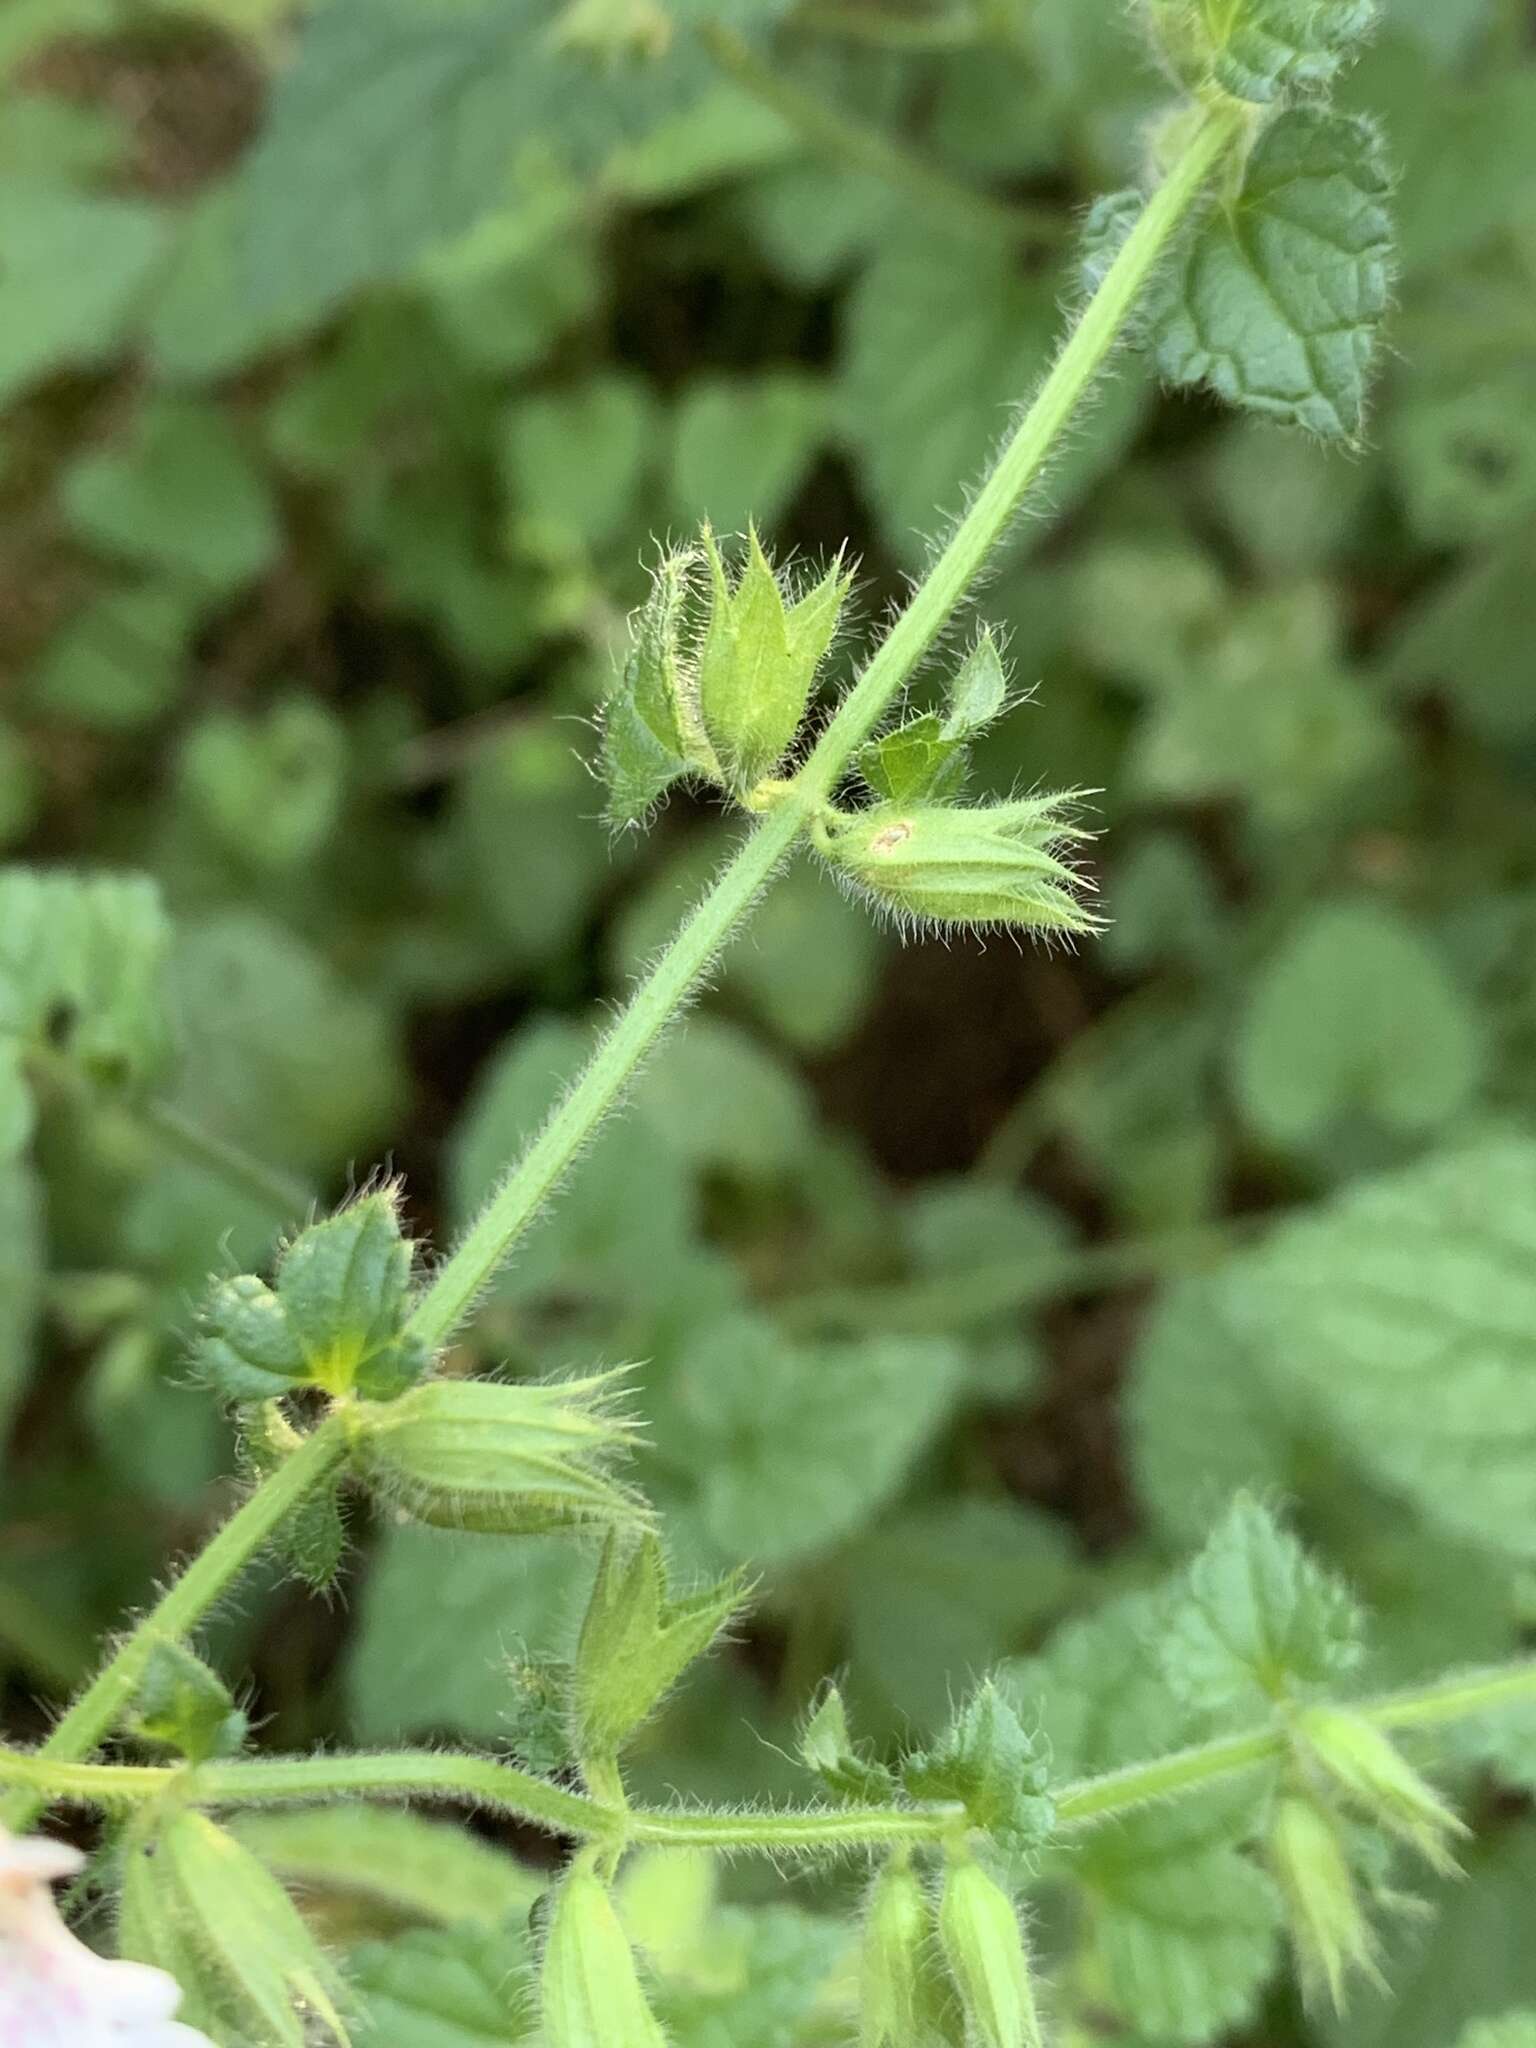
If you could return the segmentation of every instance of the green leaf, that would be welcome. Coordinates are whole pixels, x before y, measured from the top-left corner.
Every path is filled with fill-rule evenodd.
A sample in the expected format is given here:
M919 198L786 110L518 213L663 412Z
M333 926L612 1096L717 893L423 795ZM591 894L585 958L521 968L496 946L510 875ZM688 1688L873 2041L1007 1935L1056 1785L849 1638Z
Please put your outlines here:
M172 1098L177 1109L267 1160L310 1171L329 1171L367 1151L382 1136L405 1093L395 1022L386 1009L348 980L306 942L253 909L235 907L180 930L171 960L170 982L182 1025L183 1055Z
M364 1584L346 1672L346 1690L352 1726L364 1742L389 1742L437 1729L489 1743L506 1740L516 1701L507 1659L525 1652L537 1655L569 1649L592 1570L592 1559L567 1536L490 1543L480 1536L397 1526L386 1531Z
M167 1638L154 1641L128 1716L131 1728L141 1738L175 1748L191 1764L237 1750L244 1740L248 1718L235 1707L229 1691L217 1674L185 1645Z
M1225 401L1297 425L1327 439L1355 442L1361 434L1377 328L1386 307L1390 288L1392 235L1386 200L1391 182L1379 136L1368 119L1299 108L1282 114L1260 137L1248 161L1241 191L1216 205L1149 291L1145 317L1160 371L1175 384L1207 383Z
M882 1522L856 1547L846 1563L852 1678L919 1730L941 1722L957 1686L1024 1647L1044 1622L1062 1611L1078 1583L1080 1569L1066 1528L1044 1513L999 1498L958 1496L900 1512Z
M526 1940L513 1928L487 1930L460 1926L449 1930L415 1930L384 1941L363 1944L350 1951L347 1974L361 2014L353 2037L357 2048L513 2048L536 2039L536 1990Z
M1004 1694L990 1681L983 1683L960 1708L944 1734L928 1750L905 1758L901 1772L904 1788L918 1799L953 1800L962 1803L972 1824L988 1832L1009 1857L1023 1856L1047 1838L1054 1822L1054 1810L1047 1790L1050 1776L1046 1751L1030 1736Z
M1295 1688L1323 1687L1350 1670L1359 1659L1362 1616L1348 1589L1308 1555L1294 1536L1257 1499L1238 1497L1170 1597L1161 1634L1161 1647L1170 1688L1200 1709L1258 1716L1274 1702L1289 1699Z
M695 1330L661 1391L656 1435L663 1459L684 1472L691 1497L689 1510L710 1550L731 1563L743 1558L775 1566L814 1556L853 1532L891 1496L949 1406L960 1363L954 1349L943 1341L878 1338L855 1344L801 1347L784 1340L768 1323L742 1315Z
M946 735L941 720L931 712L909 720L863 748L858 757L859 771L877 798L900 805L957 794L964 782L966 765L962 741Z
M232 1820L229 1832L286 1884L301 1888L308 1897L332 1895L436 1925L494 1929L525 1915L544 1888L541 1876L458 1825L376 1806L346 1804L280 1813L250 1813Z
M0 182L0 403L7 402L37 378L61 366L91 364L110 354L123 338L133 312L166 250L166 218L155 208L137 201L88 195L59 186L14 177Z
M1005 708L1007 693L1007 674L996 636L990 628L984 628L948 686L948 711L943 727L945 738L964 742L985 729Z
M189 679L189 654L199 615L200 598L184 584L158 579L132 586L101 591L72 610L43 648L27 681L27 701L37 713L108 733L134 730L157 719L174 705Z
M626 136L642 133L662 112L691 100L708 72L690 50L666 64L607 66L560 50L545 17L470 0L461 6L424 9L408 0L338 0L308 16L295 60L278 82L268 123L241 173L250 204L245 289L257 306L304 304L314 315L364 282L402 274L424 253L496 209L521 149L535 135L551 140L563 158L587 168ZM313 204L318 189L329 196L325 207Z
M336 2007L343 1994L340 1977L280 1884L230 1834L200 1812L179 1805L151 1818L148 1829L135 1829L125 1860L119 1935L123 1955L171 1971L186 1993L185 2014L190 2025L215 2025L224 2039L259 2039L275 2048L303 2048L309 2030L344 2045L350 2039Z
M655 421L653 400L638 379L615 373L597 376L566 390L520 398L507 414L503 430L502 474L518 518L528 527L565 545L598 547L626 528L648 461Z
M655 570L646 604L631 617L629 650L619 680L603 709L602 773L609 787L609 817L618 826L639 823L675 780L689 772L692 749L687 727L697 721L687 700L682 639L685 609L696 552L678 550L665 555Z
M1536 1422L1536 1145L1524 1138L1496 1136L1385 1177L1359 1182L1317 1212L1280 1228L1265 1251L1251 1256L1229 1297L1244 1333L1267 1348L1276 1372L1301 1393L1360 1466L1445 1528L1527 1560L1536 1558L1536 1473L1525 1447Z
M611 1534L605 1544L579 1638L574 1665L574 1711L579 1755L604 1760L617 1754L691 1664L708 1649L741 1604L747 1586L739 1574L676 1599L669 1592L663 1553L655 1537L648 1534L633 1543Z
M0 1454L7 1439L10 1421L30 1382L34 1363L34 1346L41 1315L46 1262L41 1191L31 1172L16 1159L0 1161Z
M1032 388L1055 340L1059 298L1057 281L1020 267L1008 238L933 232L908 218L854 287L839 381L846 422L886 534L906 562L921 562L932 537L958 507L962 485L981 471L1019 399ZM1106 385L1074 448L1053 472L1049 502L1054 514L1065 513L1123 448L1141 415L1146 394L1137 377L1121 376Z
M752 520L767 526L780 515L804 476L827 426L827 397L822 385L802 375L771 371L751 378L690 380L676 414L673 453L673 493L683 519L694 526L707 520L719 532L743 531Z
M834 1683L824 1686L801 1730L798 1748L800 1759L836 1797L852 1801L894 1801L897 1789L895 1777L884 1764L859 1754L849 1730L842 1694Z
M1256 1829L1268 1796L1263 1774L1256 1779L1132 1815L1072 1843L1052 1865L1053 1875L1082 1893L1085 1953L1078 1961L1091 2000L1114 2011L1142 2039L1195 2043L1209 2041L1250 2015L1279 1955L1280 1905L1272 1885L1240 1849ZM1056 1780L1098 1773L1185 1746L1207 1731L1208 1718L1171 1688L1159 1646L1166 1596L1136 1594L1121 1598L1057 1632L1041 1658L1007 1665L999 1675L1004 1691L1049 1748Z
M1232 95L1265 105L1292 91L1325 89L1357 52L1377 16L1377 0L1225 0L1218 6L1207 0L1152 0L1151 19L1165 56L1188 85L1198 86L1208 79Z
M190 802L220 842L238 859L260 870L290 871L314 855L335 826L342 797L346 766L346 733L333 712L314 697L295 695L277 700L259 720L221 711L210 712L191 729L184 744L180 764L181 783Z
M413 1249L401 1232L395 1191L381 1190L306 1228L282 1252L273 1289L249 1273L216 1285L201 1314L196 1359L199 1371L229 1400L264 1401L305 1385L372 1399L391 1398L417 1378L429 1362L421 1348L404 1337Z
M166 1061L171 1032L165 971L171 936L156 886L145 878L127 875L92 875L11 868L0 871L0 1038L62 1054L102 1087L133 1087L154 1078Z
M632 1115L606 1123L561 1201L550 1206L522 1242L517 1259L497 1283L498 1299L530 1299L545 1293L586 1289L628 1300L665 1298L687 1253L694 1229L695 1194L680 1151L658 1145L656 1131ZM476 1079L462 1124L449 1141L448 1178L451 1214L460 1227L468 1222L542 1124L562 1086L575 1076L589 1049L589 1034L568 1022L538 1018L504 1042Z
M1293 931L1255 981L1234 1051L1234 1075L1241 1105L1252 1128L1274 1143L1293 1146L1319 1141L1351 1114L1363 1114L1396 1134L1419 1135L1446 1124L1468 1104L1482 1066L1479 1021L1469 1002L1412 924L1388 909L1366 902L1341 902L1318 907Z
M745 1179L776 1179L790 1174L806 1157L814 1127L809 1095L798 1073L738 1026L721 1017L706 1014L692 1016L655 1057L635 1091L633 1113L645 1126L652 1144L666 1147L697 1171L715 1167Z
M158 399L137 415L124 442L88 454L68 471L63 492L64 507L77 533L104 551L188 578L196 589L217 597L255 578L274 557L279 539L275 502L270 487L244 448L229 417L214 405L195 400Z
M1181 1281L1163 1295L1134 1349L1125 1406L1138 1496L1170 1538L1181 1544L1200 1542L1226 1500L1245 1488L1296 1494L1313 1469L1315 1453L1303 1403L1273 1362L1261 1335L1244 1327L1229 1299L1243 1284L1241 1265Z

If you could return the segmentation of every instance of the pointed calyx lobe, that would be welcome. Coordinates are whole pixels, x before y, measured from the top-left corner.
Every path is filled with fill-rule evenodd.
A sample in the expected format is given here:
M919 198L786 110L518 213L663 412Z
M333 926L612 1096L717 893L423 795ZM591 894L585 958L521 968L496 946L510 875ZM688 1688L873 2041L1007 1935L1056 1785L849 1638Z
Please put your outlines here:
M755 530L750 530L740 570L728 566L713 533L706 527L699 544L670 551L655 568L650 596L631 621L631 643L622 675L605 708L602 765L610 794L610 818L621 826L641 821L675 781L693 776L744 796L779 764L798 734L820 666L835 635L852 577L839 561L817 582L796 593L770 564Z

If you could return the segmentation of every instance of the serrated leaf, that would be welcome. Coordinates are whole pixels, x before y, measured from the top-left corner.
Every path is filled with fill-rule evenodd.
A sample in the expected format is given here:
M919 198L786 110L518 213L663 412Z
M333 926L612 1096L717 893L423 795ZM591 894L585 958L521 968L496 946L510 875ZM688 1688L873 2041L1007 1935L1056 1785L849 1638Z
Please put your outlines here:
M357 2048L511 2048L534 2039L537 2025L535 1982L525 1939L513 1927L491 1930L457 1927L450 1930L414 1930L385 1941L361 1944L348 1955L349 1981L362 2016L355 2035Z
M810 1347L793 1344L764 1321L743 1314L696 1329L661 1392L656 1436L668 1462L686 1474L690 1516L709 1550L728 1562L746 1559L771 1566L809 1558L852 1533L889 1498L948 1408L958 1378L959 1354L944 1341L876 1338L859 1343Z
M1215 6L1208 0L1153 0L1151 20L1165 54L1187 84L1197 86L1209 79L1234 96L1266 105L1292 91L1325 89L1356 53L1377 17L1377 0L1226 0Z
M526 1915L545 1885L539 1874L455 1824L376 1806L342 1804L284 1813L250 1813L232 1820L229 1832L285 1883L302 1888L308 1896L334 1894L434 1924L496 1928Z
M1207 383L1223 400L1332 439L1355 442L1361 433L1377 329L1387 304L1391 279L1392 227L1386 204L1391 182L1379 136L1368 119L1299 108L1281 114L1257 140L1239 192L1216 203L1149 291L1145 323L1161 372L1175 384Z
M799 1753L802 1762L840 1799L877 1802L894 1800L897 1790L895 1777L886 1766L859 1753L850 1735L844 1703L837 1685L829 1684L820 1693L800 1732Z
M960 1801L973 1825L985 1830L1009 1856L1022 1856L1049 1836L1054 1817L1047 1752L1031 1737L1004 1693L989 1681L982 1684L958 1711L948 1729L929 1749L904 1759L901 1775L904 1788L915 1798Z
M196 1359L200 1372L230 1400L266 1401L304 1384L372 1399L390 1399L417 1378L429 1362L423 1349L404 1336L412 1258L411 1242L401 1234L395 1194L382 1190L303 1230L281 1255L273 1288L249 1273L215 1285L201 1313Z
M1469 1002L1415 927L1383 906L1343 903L1322 906L1308 916L1261 971L1254 985L1235 1047L1234 1068L1241 1103L1253 1128L1277 1143L1296 1145L1318 1140L1350 1113L1363 1113L1392 1131L1415 1135L1445 1123L1466 1105L1482 1066L1479 1022Z
M1527 1560L1536 1558L1536 1470L1526 1450L1536 1419L1536 1147L1522 1136L1496 1136L1385 1177L1361 1181L1316 1213L1280 1228L1264 1251L1246 1260L1228 1298L1241 1330L1268 1351L1274 1373L1299 1391L1358 1465L1444 1527Z
M1127 1816L1113 1827L1071 1839L1051 1868L1060 1881L1083 1888L1087 1952L1080 1963L1092 1998L1111 2007L1141 2036L1190 2042L1207 2041L1250 2014L1279 1954L1280 1908L1274 1889L1240 1849L1256 1829L1269 1792L1262 1774L1255 1779ZM1209 1717L1171 1687L1159 1647L1165 1599L1155 1593L1124 1596L1059 1631L1041 1656L1004 1666L999 1681L1051 1753L1055 1783L1160 1755L1198 1739L1209 1728Z
M858 757L859 772L876 796L885 801L901 804L958 794L965 778L965 757L961 741L948 735L936 714L925 714L908 721L864 747Z
M1353 1667L1360 1657L1362 1614L1346 1587L1314 1560L1263 1504L1250 1497L1238 1497L1169 1598L1160 1640L1169 1687L1200 1709L1260 1714L1296 1689L1326 1685Z
M142 1738L174 1748L192 1764L238 1749L248 1725L220 1677L185 1645L168 1637L154 1641L128 1713L129 1726Z
M312 316L365 281L400 274L433 246L466 229L500 203L519 150L534 136L552 141L562 157L586 168L626 136L642 132L664 112L691 100L709 74L701 58L686 46L669 62L609 67L559 48L543 15L484 4L425 10L404 0L340 0L308 16L295 60L279 81L267 126L240 175L249 213L244 288L255 307L304 305ZM325 208L312 203L316 190L327 192Z
M411 1280L413 1245L401 1230L396 1193L386 1190L370 1194L304 1230L284 1252L277 1272L276 1295L304 1359L312 1382L335 1390L354 1389L368 1398L388 1397L424 1369L425 1358L401 1342Z
M156 885L137 876L52 873L13 868L0 872L0 1038L50 1049L75 1061L87 1076L108 1087L130 1086L151 1079L165 1062L171 1041L165 970L171 935Z

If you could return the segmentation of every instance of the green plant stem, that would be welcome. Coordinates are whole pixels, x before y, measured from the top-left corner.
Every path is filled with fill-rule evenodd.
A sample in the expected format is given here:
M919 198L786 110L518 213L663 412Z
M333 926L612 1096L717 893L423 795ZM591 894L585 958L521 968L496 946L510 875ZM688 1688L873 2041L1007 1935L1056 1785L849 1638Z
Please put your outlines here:
M1049 372L939 556L776 805L765 814L599 1044L591 1060L418 1301L408 1322L409 1334L436 1351L462 1322L530 1222L565 1176L814 816L828 803L856 751L881 721L1007 532L1118 342L1130 313L1178 228L1242 132L1242 111L1224 106L1210 110L1143 211ZM342 1460L340 1425L326 1424L255 1492L133 1633L53 1732L42 1754L67 1762L92 1753L122 1711L155 1636L187 1634L309 1491ZM12 1826L33 1818L40 1802L30 1791L11 1806Z
M600 1044L591 1061L416 1305L409 1332L434 1349L448 1339L621 1094L671 1018L679 1010L809 821L831 798L856 750L869 738L944 628L1008 530L1123 333L1125 322L1177 229L1242 131L1241 110L1213 108L1144 210L1048 375L941 554L842 703L782 799L764 816Z
M956 179L892 142L887 136L821 99L762 58L736 32L714 23L699 29L700 38L726 76L774 111L818 153L829 155L884 182L932 214L1016 239L1061 241L1069 223L1056 209L1013 205Z
M1278 1723L1071 1784L1057 1796L1058 1819L1068 1827L1100 1821L1147 1803L1188 1792L1275 1759L1285 1751L1289 1737L1285 1725ZM1353 1710L1385 1730L1427 1727L1468 1718L1522 1701L1536 1701L1536 1659L1449 1678L1428 1686L1351 1704Z
M957 1804L818 1808L765 1811L619 1808L558 1787L513 1766L467 1754L409 1752L207 1763L191 1768L85 1764L52 1759L45 1749L34 1754L0 1750L0 1782L19 1785L40 1803L50 1798L109 1806L159 1797L179 1782L207 1805L249 1807L365 1796L393 1798L442 1797L507 1812L560 1833L620 1846L709 1847L777 1855L826 1853L946 1839L965 1828L964 1809ZM1178 1797L1281 1757L1291 1738L1283 1720L1066 1785L1056 1793L1057 1820L1069 1831L1096 1825L1152 1802ZM1353 1710L1384 1729L1431 1727L1536 1699L1535 1658L1352 1704Z
M1131 1282L1199 1269L1233 1250L1248 1234L1241 1224L1224 1223L1057 1250L993 1262L957 1277L938 1276L882 1287L824 1289L783 1297L774 1304L777 1317L792 1330L942 1332L983 1322L1039 1302L1112 1289Z
M211 1171L289 1220L305 1216L314 1202L314 1192L301 1181L257 1159L229 1141L208 1130L166 1102L152 1099L137 1112L143 1125L160 1140L188 1160Z
M304 1439L283 1464L256 1488L177 1578L56 1725L37 1753L40 1760L64 1762L84 1758L97 1748L127 1707L157 1641L185 1636L218 1599L253 1556L263 1549L307 1494L341 1463L347 1445L340 1418L330 1418ZM0 1820L16 1831L28 1824L46 1801L33 1790L24 1789L0 1811Z

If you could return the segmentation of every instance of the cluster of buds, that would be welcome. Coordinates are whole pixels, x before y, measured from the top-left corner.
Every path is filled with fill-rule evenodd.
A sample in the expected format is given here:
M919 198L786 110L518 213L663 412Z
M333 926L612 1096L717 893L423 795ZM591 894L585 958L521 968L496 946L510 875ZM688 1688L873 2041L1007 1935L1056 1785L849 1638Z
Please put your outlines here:
M820 666L832 643L852 578L839 561L817 582L799 590L770 564L755 529L749 530L744 563L732 574L708 526L699 543L671 552L657 565L650 597L631 622L631 648L620 682L605 708L603 762L613 822L628 825L643 819L670 786L683 777L703 780L746 800L784 758L800 729Z
M928 1888L903 1855L890 1863L875 1883L865 1920L860 1969L861 2048L947 2048L947 2044L974 2044L974 2048L1041 2048L1042 2039L1027 1948L1016 1905L1007 1890L976 1860L958 1854L948 1862L936 1910Z
M791 785L774 780L799 733L819 670L835 637L851 579L840 560L819 580L798 589L772 567L754 530L748 533L743 562L732 572L707 526L698 543L670 552L656 565L650 597L632 619L630 648L621 680L604 709L603 767L612 821L627 826L641 821L676 780L709 782L754 810L771 803ZM1072 817L1081 792L1037 795L981 805L961 805L971 741L1007 707L1007 678L997 640L983 631L948 683L946 707L909 718L862 748L856 765L873 803L854 812L824 806L809 826L814 844L839 877L884 913L922 927L1007 926L1049 935L1087 934L1100 926L1084 902L1092 887L1070 856L1089 835Z

